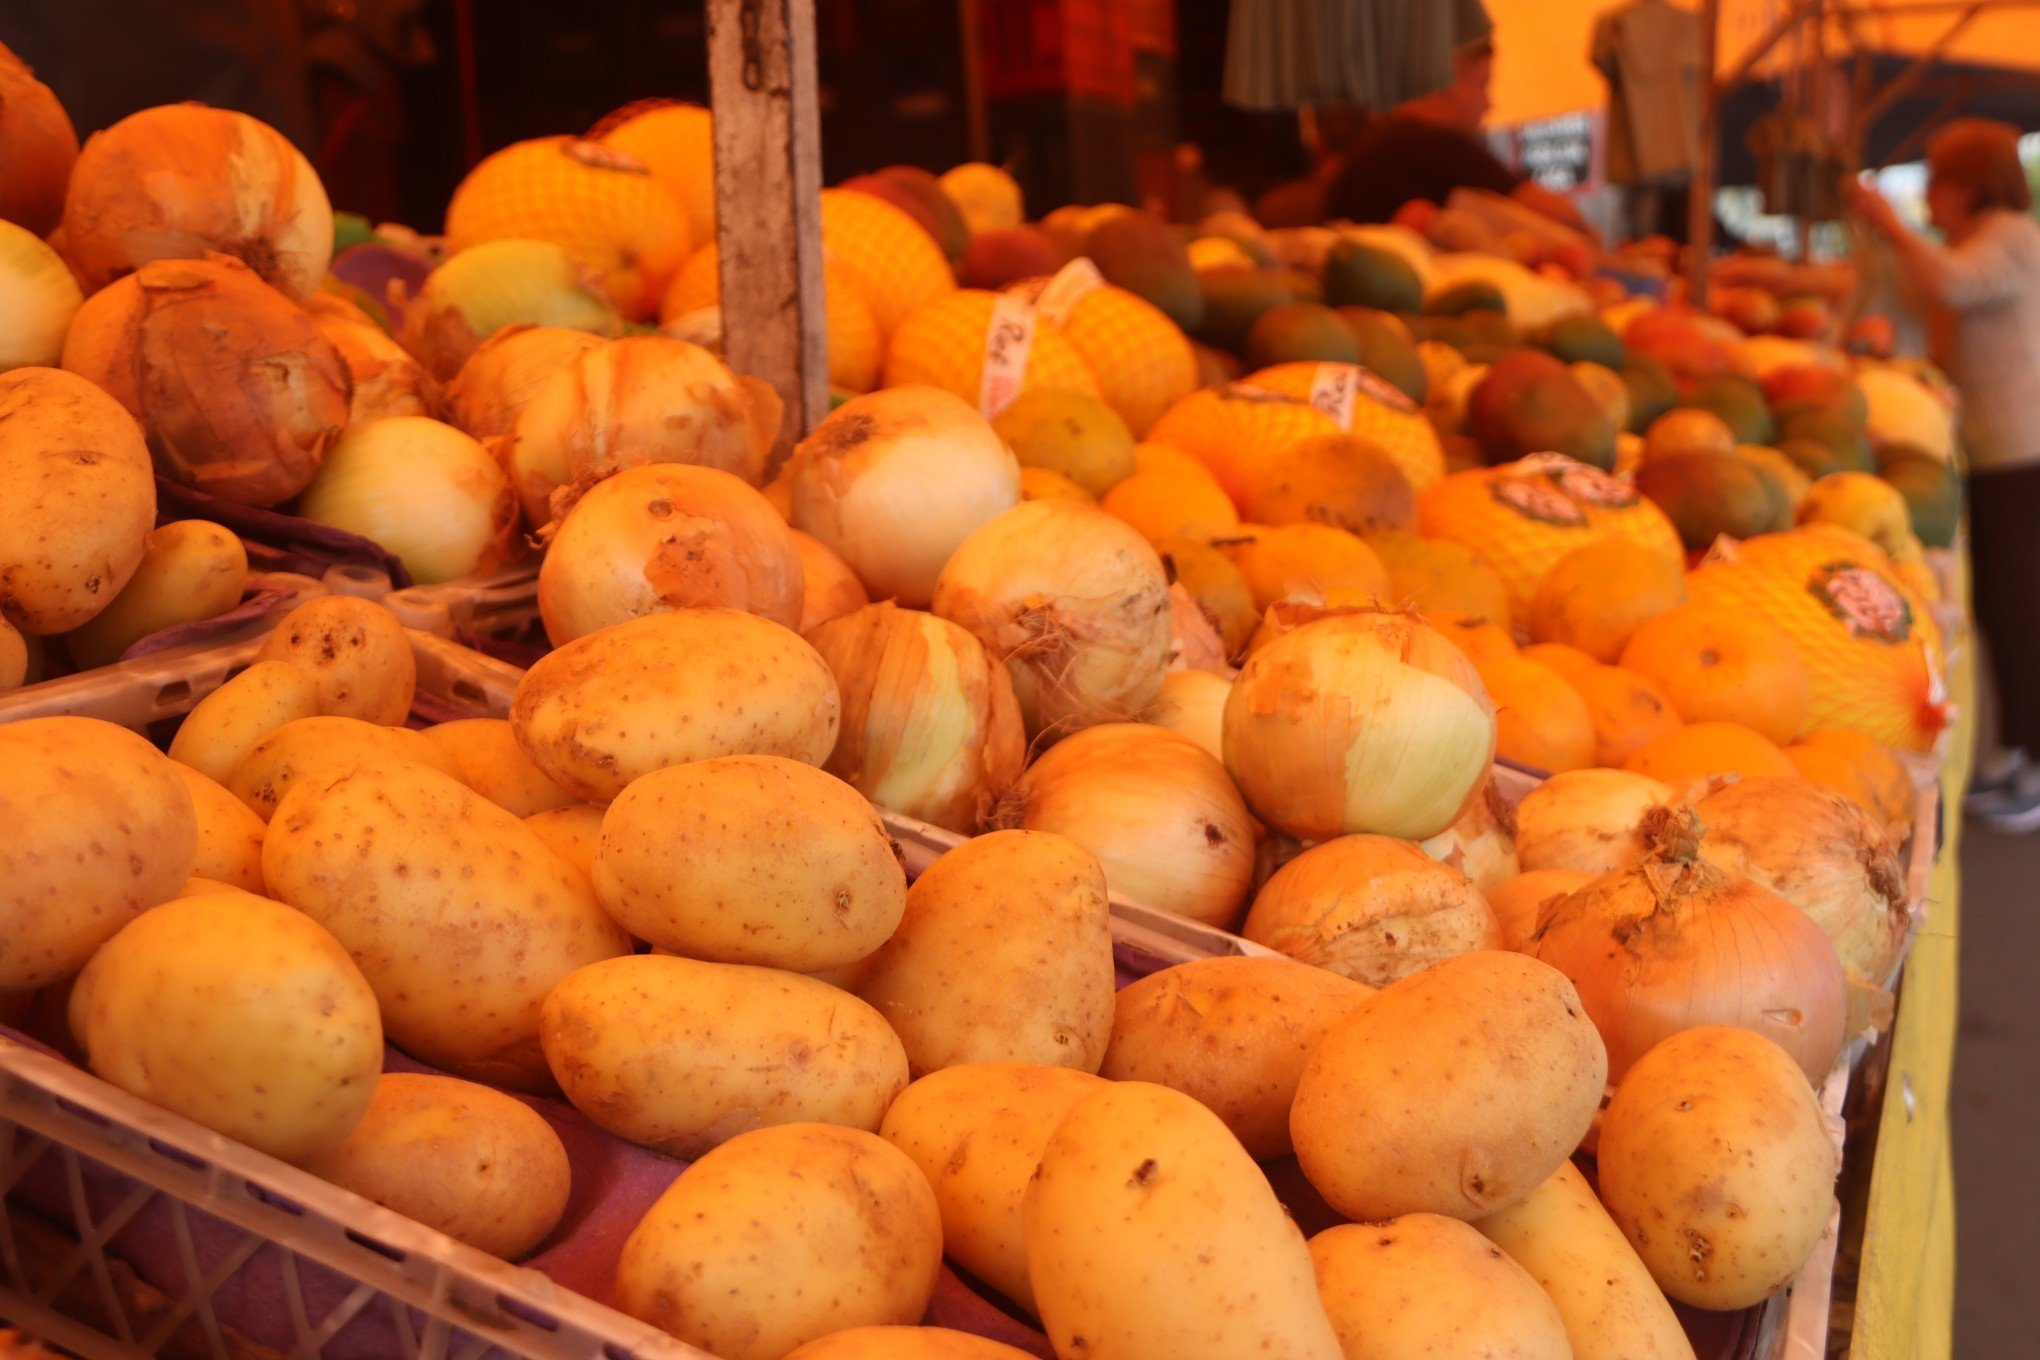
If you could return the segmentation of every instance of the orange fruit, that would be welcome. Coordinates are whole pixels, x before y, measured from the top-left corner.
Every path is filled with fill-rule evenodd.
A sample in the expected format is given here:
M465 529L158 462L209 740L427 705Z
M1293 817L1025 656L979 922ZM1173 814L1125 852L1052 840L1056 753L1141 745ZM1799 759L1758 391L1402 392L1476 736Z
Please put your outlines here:
M1653 682L1688 723L1727 722L1746 726L1779 747L1793 741L1805 724L1811 696L1807 672L1790 635L1757 614L1689 603L1664 612L1638 629L1623 650L1619 664Z

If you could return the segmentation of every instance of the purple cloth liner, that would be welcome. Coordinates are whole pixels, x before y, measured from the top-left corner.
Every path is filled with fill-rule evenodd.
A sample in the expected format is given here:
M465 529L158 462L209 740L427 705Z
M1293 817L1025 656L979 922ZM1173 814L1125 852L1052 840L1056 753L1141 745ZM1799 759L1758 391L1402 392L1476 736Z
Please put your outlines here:
M388 573L393 588L404 588L412 583L400 559L371 539L274 510L241 505L212 496L158 475L156 479L159 522L192 518L208 520L231 529L248 543L281 551L287 564L270 566L275 570L294 570L318 577L330 566L342 564L367 564ZM256 558L251 550L251 566Z
M229 633L246 624L263 617L277 604L290 596L292 592L250 584L239 605L215 617L176 625L145 636L132 643L119 660L131 660L176 647L208 641Z
M397 245L377 242L363 242L345 249L332 260L329 268L334 277L347 286L357 290L388 317L396 316L396 309L391 300L391 285L401 283L407 300L418 295L433 267L433 261L424 255Z

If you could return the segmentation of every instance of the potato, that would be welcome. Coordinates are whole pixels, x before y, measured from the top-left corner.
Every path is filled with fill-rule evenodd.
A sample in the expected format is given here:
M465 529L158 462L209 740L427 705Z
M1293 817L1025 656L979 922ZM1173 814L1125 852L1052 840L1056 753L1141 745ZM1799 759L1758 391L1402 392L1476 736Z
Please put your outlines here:
M0 886L0 991L44 986L76 972L106 940L140 913L172 897L193 871L198 826L190 795L168 761L141 736L97 719L65 716L23 720L0 728Z
M1319 1298L1308 1249L1258 1166L1214 1114L1187 1095L1148 1083L1122 1082L1084 1098L1054 1130L1026 1196L1023 1217L1030 1278L1046 1331L1058 1356L1113 1357L1117 1360L1177 1360L1189 1356L1280 1356L1287 1360L1340 1360L1340 1345Z
M208 878L260 895L267 895L260 862L267 825L227 789L189 767L171 760L170 768L180 776L193 803L196 829L196 844L192 875Z
M562 980L545 1000L540 1030L544 1053L564 1094L595 1122L616 1135L682 1157L695 1157L741 1133L771 1125L818 1122L876 1131L887 1107L907 1084L907 1062L899 1041L874 1010L824 982L770 969L643 954L582 967Z
M937 1327L911 1326L876 1326L848 1329L807 1344L790 1353L785 1360L1031 1360L1031 1354L981 1336Z
M61 370L27 367L0 374L0 613L24 633L47 635L75 629L105 608L129 582L142 560L156 516L154 470L141 429L127 410L94 383Z
M30 659L27 639L12 623L0 616L0 693L18 688L27 682Z
M908 889L905 916L857 991L898 1031L916 1075L968 1062L1033 1062L1097 1072L1111 1033L1116 976L1103 871L1091 854L1065 838L1048 832L1002 831L971 839L945 854Z
M294 609L265 640L257 659L287 661L311 679L318 693L317 712L323 716L349 717L384 725L400 725L408 718L415 689L415 660L402 625L391 612L373 601L347 596L329 596L312 599Z
M1559 1311L1575 1360L1694 1360L1694 1350L1671 1306L1577 1168L1569 1161L1524 1200L1473 1225L1528 1272L1545 1291Z
M490 801L521 818L581 801L548 778L522 751L507 720L498 718L473 718L440 723L424 729L424 735L450 759L461 780Z
M832 674L814 649L788 629L742 612L724 609L684 609L633 620L576 639L541 658L518 685L510 719L525 753L557 783L590 801L607 803L640 775L696 760L735 754L777 755L820 766L834 747L841 706Z
M523 1089L546 1089L550 1077L538 1042L539 1010L553 984L582 965L627 952L628 936L600 911L584 881L516 818L449 777L417 764L393 762L346 766L301 779L279 806L264 843L263 871L272 894L326 926L345 945L377 991L391 1040L421 1059L457 1074Z
M210 895L214 893L232 891L249 891L236 885L215 879L193 874L168 900Z
M263 821L270 821L287 793L302 779L368 761L414 763L459 780L459 768L452 758L422 734L405 728L382 726L359 719L324 715L298 719L285 724L258 741L225 780L226 787Z
M96 616L67 634L66 646L73 664L83 669L116 662L128 648L141 639L169 627L217 617L240 604L248 572L246 549L232 531L208 521L182 520L156 528L136 572L118 595Z
M348 1136L369 1106L383 1061L383 1035L374 992L338 941L311 919L278 903L233 890L163 903L138 917L103 946L82 971L70 1003L70 1024L96 1073L116 1085L272 1155L295 1161L335 1148Z
M592 893L592 874L605 808L589 803L575 803L562 807L549 809L524 817L524 823L557 854L590 881Z
M1218 1115L1257 1161L1290 1154L1289 1112L1306 1059L1323 1036L1375 992L1372 988L1328 971L1285 959L1220 957L1170 967L1119 990L1114 1027L1100 1074L1111 1079L1148 1081L1190 1094Z
M1637 1061L1617 1088L1603 1120L1597 1152L1601 1201L1666 1294L1681 1302L1719 1311L1749 1307L1788 1286L1808 1260L1827 1227L1838 1165L1827 1122L1812 1087L1794 1060L1774 1042L1740 1028L1711 1026L1687 1030L1659 1043Z
M489 1254L513 1260L529 1252L552 1231L567 1207L571 1172L564 1144L544 1117L517 1098L478 1084L444 1076L395 1072L382 1075L363 1119L338 1147L302 1162L307 1171Z
M887 1110L879 1133L913 1159L928 1179L940 1206L946 1255L1031 1314L1036 1311L1027 1265L1022 1210L1026 1190L1052 1133L1077 1102L1109 1085L1099 1077L1067 1068L1019 1063L978 1063L952 1067L924 1076L907 1087Z
M1606 1052L1571 983L1554 968L1525 956L1495 951L1458 955L1383 989L1332 1030L1307 1061L1291 1111L1291 1134L1302 1170L1329 1204L1350 1220L1372 1222L1421 1211L1472 1220L1526 1198L1569 1157L1591 1125L1606 1085Z
M809 972L841 967L872 955L901 922L908 890L902 862L875 808L850 785L810 765L776 756L729 756L654 771L633 782L612 802L604 818L592 882L605 910L634 935L685 957Z
M286 661L257 661L204 698L185 716L167 750L170 757L224 786L230 782L235 770L259 742L285 724L317 715L317 690L309 678Z
M1573 1360L1568 1337L1558 1310L1534 1278L1505 1253L1460 1219L1414 1212L1386 1222L1335 1226L1311 1238L1309 1246L1322 1298L1348 1360L1413 1360L1433 1356L1478 1356L1486 1360Z
M935 1199L920 1171L896 1148L867 1132L823 1124L800 1123L745 1132L703 1156L676 1179L627 1239L617 1266L617 1304L622 1310L724 1360L777 1360L807 1342L857 1326L917 1323L927 1309L941 1265L942 1237Z

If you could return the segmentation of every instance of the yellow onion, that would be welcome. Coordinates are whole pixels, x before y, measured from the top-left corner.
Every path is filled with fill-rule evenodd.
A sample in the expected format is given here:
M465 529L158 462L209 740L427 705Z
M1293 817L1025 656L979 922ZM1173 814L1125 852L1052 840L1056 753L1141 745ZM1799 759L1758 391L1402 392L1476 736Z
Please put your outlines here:
M987 820L991 828L1055 832L1087 848L1103 867L1109 890L1131 901L1223 929L1236 922L1250 889L1256 847L1251 817L1220 762L1188 738L1146 723L1109 723L1088 728L1055 745L1031 765Z
M1564 869L1528 870L1495 885L1484 894L1500 925L1504 948L1520 952L1530 948L1545 908L1592 882L1597 876Z
M1025 758L1025 738L1010 680L975 637L956 625L926 613L880 601L821 623L807 637L835 677L842 704L842 724L825 768L858 789L877 806L967 835L976 831L981 816L1018 776Z
M702 347L664 336L636 334L586 351L565 362L537 391L518 414L509 437L509 465L529 523L540 528L553 517L553 492L644 463L687 463L728 471L755 487L763 481L766 460L780 423L781 403L774 389L757 379L738 376Z
M0 220L0 373L19 367L55 367L60 360L66 333L83 299L76 280L57 252L27 230L8 221ZM0 118L4 118L4 94L0 94ZM5 163L4 143L0 143L0 163Z
M401 336L404 346L441 381L451 379L483 344L507 327L520 325L577 330L607 337L620 334L624 322L588 271L561 246L547 241L503 239L472 246L452 256L430 272L418 295L405 308Z
M483 342L463 364L444 394L451 422L485 444L511 433L516 416L548 378L573 357L604 342L602 337L591 331L559 326L543 326L520 323L501 328Z
M1846 796L1803 779L1781 775L1744 778L1700 800L1695 809L1706 829L1699 853L1728 870L1773 890L1809 916L1826 934L1853 979L1873 990L1888 983L1908 936L1908 904L1900 863L1879 826ZM1858 997L1875 1009L1888 1003L1873 992Z
M1216 626L1202 608L1197 598L1178 580L1169 585L1171 641L1165 665L1171 670L1193 670L1224 674L1230 670L1224 642Z
M333 344L349 371L352 384L349 424L356 424L375 419L396 416L436 417L440 407L437 384L404 348L371 321L351 319L330 310L311 312L320 332Z
M1222 761L1222 726L1224 706L1231 687L1231 681L1223 675L1203 670L1179 670L1166 673L1156 697L1142 714L1145 721L1166 728L1190 739L1215 758Z
M1458 647L1415 615L1380 611L1334 613L1279 637L1250 658L1233 685L1224 720L1224 759L1251 808L1267 824L1302 840L1319 840L1359 831L1419 840L1437 835L1458 820L1489 776L1496 734L1494 714L1475 668Z
M63 367L97 382L125 405L144 426L159 472L217 498L266 507L294 496L309 483L348 422L352 384L347 365L310 315L234 259L216 255L200 260L158 259L91 296L76 315L64 346Z
M46 236L60 222L66 187L79 149L74 127L58 99L11 50L0 44L0 220L16 223L36 237Z
M188 103L143 109L88 139L72 172L62 222L65 252L89 293L151 260L200 258L215 252L233 257L294 300L305 301L322 285L333 248L333 217L326 194L312 166L281 133L247 114Z
M803 580L803 601L799 629L804 635L819 624L861 608L870 603L866 589L843 560L813 537L796 529L789 529L801 560Z
M944 390L908 385L853 398L826 418L799 446L792 463L791 522L842 557L875 596L919 607L931 601L940 570L966 538L989 520L1020 503L1020 470L1012 453L976 409Z
M297 504L303 518L368 537L399 557L414 580L422 584L439 583L490 569L513 556L516 507L503 471L477 441L448 425L424 417L400 416L366 422L348 429Z
M1698 821L1690 811L1659 809L1651 814L1649 854L1627 867L1603 875L1546 910L1529 952L1567 975L1607 1046L1609 1080L1617 1083L1632 1064L1664 1038L1699 1026L1720 1025L1746 1028L1780 1045L1815 1083L1825 1078L1843 1048L1848 1000L1842 962L1819 927L1780 895L1701 858Z
M1517 853L1516 815L1490 777L1481 796L1474 799L1460 818L1444 831L1419 843L1425 854L1463 873L1484 893L1497 884L1518 875L1521 869Z
M538 601L548 636L556 647L593 631L654 612L683 608L729 608L755 614L792 629L799 623L803 604L803 568L791 532L756 489L722 470L679 464L649 464L623 470L592 485L555 524L538 579Z
M969 629L1007 666L1030 733L1060 735L1098 723L1134 720L1157 693L1172 641L1169 588L1158 555L1135 531L1095 506L1066 501L1033 501L1010 508L969 535L943 568L935 586L932 611Z
M1567 869L1599 876L1637 861L1651 847L1645 828L1652 811L1677 804L1673 789L1648 776L1624 770L1595 768L1565 771L1543 780L1519 802L1515 810L1518 858L1524 870Z
M1257 894L1242 930L1247 939L1378 988L1458 954L1502 948L1501 930L1485 899L1464 873L1433 860L1410 842L1386 836L1363 834L1338 837L1304 851L1279 869Z

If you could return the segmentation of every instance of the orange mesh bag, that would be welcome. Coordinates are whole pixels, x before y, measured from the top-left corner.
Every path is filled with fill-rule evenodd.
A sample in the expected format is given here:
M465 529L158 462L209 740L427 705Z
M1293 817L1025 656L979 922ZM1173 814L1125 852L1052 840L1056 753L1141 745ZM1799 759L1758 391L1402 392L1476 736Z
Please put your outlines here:
M851 393L869 392L875 385L884 353L884 341L877 322L848 273L832 261L824 261L824 282L829 380L832 387ZM693 314L720 306L719 255L713 243L695 252L674 276L658 309L661 324L671 324ZM695 339L694 334L683 334L683 338Z
M699 106L663 100L645 100L620 108L602 121L590 134L595 140L635 155L674 196L686 213L693 242L697 247L714 241L716 219L714 173L713 122L710 111Z
M1250 374L1246 381L1319 406L1352 433L1382 449L1410 481L1413 490L1420 492L1445 475L1444 453L1435 429L1419 407L1389 383L1358 365L1338 363L1288 362Z
M908 314L890 337L884 369L885 386L923 384L951 391L974 406L980 406L985 374L987 342L1001 295L981 290L961 290ZM1094 396L1100 395L1092 373L1062 332L1038 313L1032 318L1033 329L1018 389L1041 387L1072 389Z
M1102 284L1084 295L1060 323L1065 334L1092 370L1103 398L1114 408L1139 439L1168 408L1197 388L1197 363L1187 337L1165 313L1137 295L1109 284Z
M956 291L954 276L939 246L907 213L876 197L851 190L825 190L821 196L822 235L826 256L850 277L884 334L889 337L907 314Z
M1314 436L1340 433L1334 420L1309 404L1263 387L1243 382L1198 390L1171 407L1148 431L1145 439L1188 453L1209 469L1236 504L1245 504L1258 471L1295 441Z

